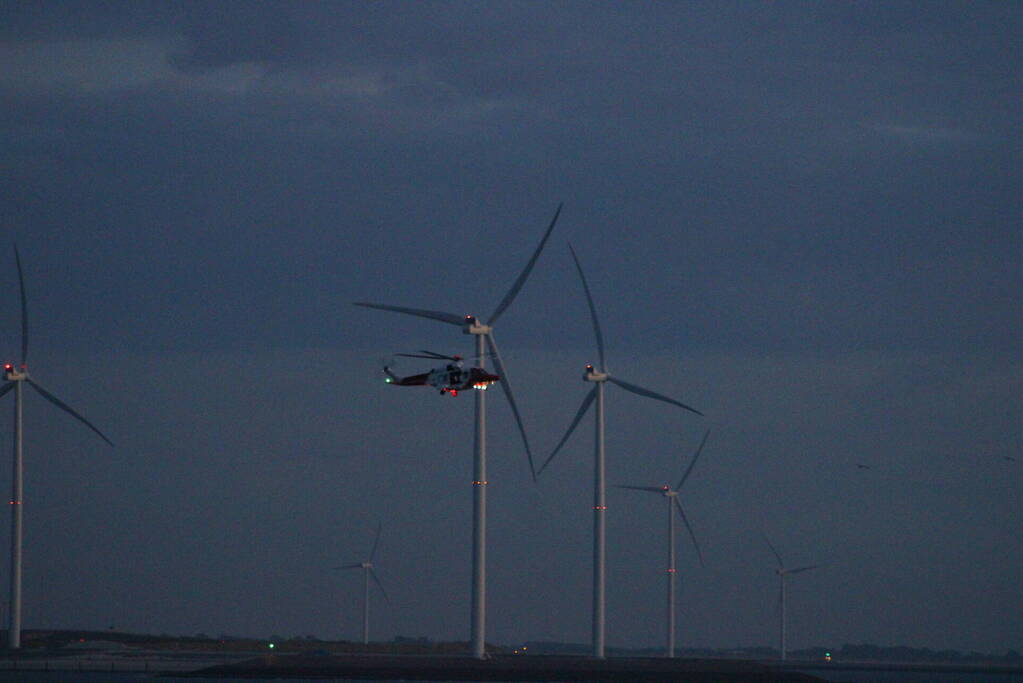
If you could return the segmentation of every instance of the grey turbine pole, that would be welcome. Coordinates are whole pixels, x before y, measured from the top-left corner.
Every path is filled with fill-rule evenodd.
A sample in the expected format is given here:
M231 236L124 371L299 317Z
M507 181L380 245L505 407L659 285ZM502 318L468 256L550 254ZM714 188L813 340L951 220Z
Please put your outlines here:
M16 379L14 416L15 422L15 439L12 485L11 570L9 626L8 635L8 647L12 649L20 649L22 574L22 517L23 477L23 438L22 419L23 413L22 404L23 392L22 387L23 381Z
M605 357L603 338L592 297L583 270L573 249L568 245L582 284L595 334L600 370L595 369L592 364L586 365L583 380L596 384L586 395L563 437L536 474L542 473L565 444L593 402L597 403L595 420L594 521L592 628L592 653L595 658L605 658L606 517L605 478L605 448L604 387L609 381L632 393L672 404L700 415L699 411L667 397L614 377L608 372Z
M592 627L593 656L597 658L605 658L605 650L606 564L606 508L604 418L604 381L597 381L595 444L594 528L593 622Z
M21 317L21 361L17 368L13 362L3 364L3 377L5 382L0 389L0 397L15 390L15 438L12 479L12 495L10 503L12 509L11 540L10 605L8 637L8 646L11 650L20 648L21 612L22 595L23 493L23 386L26 382L45 399L87 426L109 444L113 445L108 438L80 414L30 378L27 367L28 318L24 277L16 244L14 249L20 289Z
M675 517L671 497L666 497L668 517L668 557L667 580L667 637L666 656L670 658L674 657L676 637L675 632L676 579Z
M524 268L486 323L482 323L475 315L461 315L440 311L419 309L356 301L355 305L406 314L435 320L462 328L463 333L476 336L475 350L480 362L480 368L484 368L485 351L488 347L493 358L495 369L501 378L500 384L508 401L523 441L529 463L531 475L535 482L536 473L528 440L493 333L493 326L515 298L527 279L554 228L562 207L560 203L543 237ZM486 494L485 489L487 485L485 440L486 436L485 401L482 391L477 391L475 404L474 465L472 584L470 627L472 657L485 658L485 626Z
M786 568L780 555L765 534L764 538L777 561L778 567L775 572L779 575L780 584L779 589L780 617L779 628L779 635L780 657L783 661L787 659L786 644L786 595L785 584L786 576L790 574L796 574L818 568L818 565L805 566L791 569Z
M500 384L511 408L526 451L532 477L535 482L536 473L528 440L493 333L493 325L517 296L532 270L557 222L562 206L559 204L550 223L539 244L524 268L486 323L482 323L474 314L463 316L447 312L355 301L355 305L431 319L462 328L463 333L476 336L475 348L480 368L484 368L485 349L489 348L496 372L501 376ZM472 590L470 624L470 644L473 658L485 658L485 634L486 488L487 484L485 439L486 435L485 398L482 391L476 391L474 443Z
M476 413L473 494L473 509L474 513L473 536L471 619L471 648L473 657L481 659L485 656L486 557L486 436L485 391L475 391L475 409ZM484 336L490 330L489 326L478 325L474 327L484 329L487 332L473 332L476 337L476 355L481 369L485 367Z
M363 626L363 644L369 644L369 604L370 596L369 592L370 588L370 570L368 567L363 569L364 573L364 591Z
M668 505L667 548L667 586L666 621L667 627L665 657L674 658L676 639L676 576L677 572L676 557L675 520L673 507L678 508L678 516L682 519L688 530L702 567L703 564L702 555L694 533L685 514L679 498L679 494L701 454L709 433L708 429L687 469L674 489L667 484L660 487L619 485L618 488L651 492L664 496Z
M784 661L787 659L786 652L786 632L785 595L785 573L780 573L780 642L781 660Z

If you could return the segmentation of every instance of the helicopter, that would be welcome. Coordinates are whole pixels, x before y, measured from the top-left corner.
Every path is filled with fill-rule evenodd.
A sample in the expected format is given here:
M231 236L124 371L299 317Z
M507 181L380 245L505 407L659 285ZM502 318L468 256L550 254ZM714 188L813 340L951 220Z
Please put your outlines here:
M450 361L443 367L435 368L425 373L401 377L397 376L386 363L383 368L386 383L398 386L432 386L438 389L440 394L448 394L456 398L459 391L471 389L485 390L492 384L500 380L500 376L490 373L479 367L463 368L463 357L456 355L450 356L422 349L420 354L393 354L396 356Z

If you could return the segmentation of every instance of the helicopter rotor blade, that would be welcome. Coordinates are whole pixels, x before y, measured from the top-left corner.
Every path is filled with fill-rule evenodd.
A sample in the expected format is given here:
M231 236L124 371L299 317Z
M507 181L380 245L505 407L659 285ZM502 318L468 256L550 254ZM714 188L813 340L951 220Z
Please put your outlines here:
M537 472L538 477L554 458L574 431L594 400L599 387L596 384L584 398L575 416L566 432L551 454Z
M466 324L466 317L459 315L445 312L394 306L382 304L360 302L353 302L353 305L369 308L394 312L431 319L461 327Z
M678 484L675 488L676 491L681 489L682 486L689 476L702 451L710 432L709 428L705 433L705 434L693 458Z
M516 403L513 394L506 370L500 357L492 331L485 335L486 342L493 357L495 368L501 378L499 382L511 408L525 447L532 480L536 481L537 473L527 435Z
M463 357L456 355L452 356L452 355L441 354L430 350L421 349L419 353L428 354L438 359L455 360L459 360Z
M703 417L703 413L687 405L663 395L616 378L610 375L607 380L621 387L626 390L636 394L671 404L692 412Z
M418 354L395 353L394 356L401 357L416 358L434 360L449 360L453 361L460 360L456 357L442 356Z
M542 239L525 267L488 320L488 325L493 325L513 301L524 284L541 253L550 235L554 228L562 209L562 204L559 203L554 215Z
M618 485L614 485L614 488L633 490L652 492L660 494L663 494L665 490L661 487L641 486Z

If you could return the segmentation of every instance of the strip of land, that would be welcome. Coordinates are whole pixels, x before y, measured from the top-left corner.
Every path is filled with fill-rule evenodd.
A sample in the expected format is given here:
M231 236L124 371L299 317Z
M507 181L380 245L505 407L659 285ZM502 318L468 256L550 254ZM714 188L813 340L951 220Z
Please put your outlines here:
M808 683L824 680L808 674L782 670L751 661L703 659L631 658L596 659L585 657L545 656L498 656L483 660L456 656L376 655L298 655L269 655L241 662L212 666L187 674L194 677L253 678L279 678L450 681L505 681L570 682L681 681L687 683L754 683Z

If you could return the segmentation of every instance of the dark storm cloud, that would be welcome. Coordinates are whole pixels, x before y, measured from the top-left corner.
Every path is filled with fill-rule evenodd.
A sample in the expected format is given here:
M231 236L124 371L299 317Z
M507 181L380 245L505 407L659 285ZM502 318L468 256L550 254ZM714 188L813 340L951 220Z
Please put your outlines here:
M464 353L464 340L428 323L350 307L363 299L487 315L503 296L560 200L567 205L548 249L503 324L502 346L539 451L553 445L584 392L578 369L594 355L590 327L564 242L573 241L591 280L614 371L706 410L716 432L695 476L692 514L713 566L687 589L688 641L711 645L771 642L771 556L760 546L759 523L795 558L834 566L807 583L809 618L793 632L811 642L859 639L984 649L1014 646L1021 631L1009 568L1019 564L1013 472L996 459L1019 448L1020 233L1021 13L1011 4L624 5L617 3L139 3L53 6L8 3L0 27L3 214L26 266L38 376L125 444L111 456L59 421L47 436L33 426L34 451L62 454L36 466L39 527L27 533L41 559L73 546L99 590L129 608L115 618L141 630L336 633L342 585L320 570L360 552L376 520L385 520L384 558L407 585L393 591L404 605L381 632L463 638L468 490L451 488L468 473L470 403L382 390L376 357L422 347ZM493 399L494 507L519 516L493 515L494 639L585 639L590 460L587 428L538 489L530 489L505 405ZM608 412L610 465L615 478L659 481L674 471L704 426L616 394ZM611 642L645 644L659 640L652 585L642 572L660 538L642 501L615 500ZM61 523L78 505L85 535L103 538L138 570L131 587L105 573L103 559ZM35 584L29 623L65 624L64 598ZM999 603L978 599L967 577L979 558ZM98 599L81 607L85 621L105 626L111 608ZM18 319L10 261L0 320ZM116 500L128 523L110 530L103 500ZM1 348L17 349L17 329L0 327ZM253 594L275 596L264 610L251 605ZM298 564L304 573L295 583L281 579ZM537 619L552 604L563 620ZM34 405L31 420L57 420ZM175 597L161 604L147 584ZM876 606L850 617L849 604Z
M677 256L670 269L693 274L705 262L699 251L716 251L718 273L746 270L742 283L687 276L690 301L751 309L754 325L720 332L761 344L783 340L800 316L824 317L815 339L797 335L796 344L838 344L858 333L910 339L914 345L938 338L928 322L983 330L978 299L997 300L1018 281L1011 264L981 244L978 265L988 273L962 305L934 303L922 310L911 291L929 288L934 278L970 279L945 268L942 254L977 250L976 239L1000 228L990 210L1017 195L1015 181L1000 172L1018 152L1013 132L1019 123L1005 66L1016 57L1008 20L987 31L1005 12L996 5L958 14L902 10L887 13L826 7L645 13L608 5L496 11L464 5L455 13L433 4L396 13L387 6L216 5L183 8L156 34L148 22L140 39L62 43L66 60L92 64L75 84L67 70L40 75L73 89L55 111L43 98L16 137L60 139L66 153L103 157L121 198L152 197L154 184L200 188L223 182L265 216L306 213L266 187L297 171L290 159L302 159L303 186L350 197L353 178L381 195L434 184L440 176L454 189L474 182L496 197L538 192L540 182L583 194L597 193L628 212L617 215L579 209L579 224L608 244L623 238L610 224L642 225L651 239L635 247ZM836 311L860 310L867 319L836 319ZM721 325L707 313L695 320L697 329ZM167 169L178 178L148 177L146 167ZM32 61L47 52L46 42L32 44ZM125 167L143 170L133 183ZM955 224L980 224L964 234ZM851 344L875 343L861 334ZM242 213L235 223L258 222ZM196 203L175 201L188 212Z

